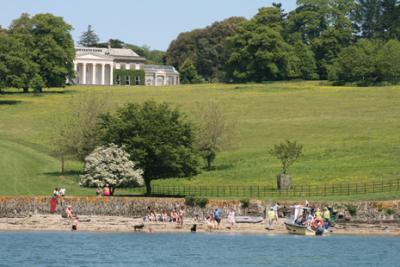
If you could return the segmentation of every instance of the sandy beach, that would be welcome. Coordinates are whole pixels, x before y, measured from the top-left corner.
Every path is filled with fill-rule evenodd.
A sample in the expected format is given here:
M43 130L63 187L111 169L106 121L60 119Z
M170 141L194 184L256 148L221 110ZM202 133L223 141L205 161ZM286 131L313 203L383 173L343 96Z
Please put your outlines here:
M52 215L32 215L24 217L0 218L0 231L71 231L71 221L62 217L57 214ZM79 220L78 231L93 232L134 232L134 225L138 225L143 223L143 219L117 216L80 216ZM369 224L365 223L346 223L344 224L338 224L332 229L332 234L347 235L387 235L400 236L400 223L394 223ZM266 230L266 222L253 224L249 223L240 223L231 228L229 226L226 219L223 219L218 229L212 229L211 232L230 233L271 235L278 234L287 234L284 224L285 219L281 218L274 226L274 230ZM196 221L192 218L186 218L182 228L174 223L154 222L150 222L144 223L144 228L139 232L166 233L185 233L189 232L192 225L197 223L197 232L209 232L204 221Z

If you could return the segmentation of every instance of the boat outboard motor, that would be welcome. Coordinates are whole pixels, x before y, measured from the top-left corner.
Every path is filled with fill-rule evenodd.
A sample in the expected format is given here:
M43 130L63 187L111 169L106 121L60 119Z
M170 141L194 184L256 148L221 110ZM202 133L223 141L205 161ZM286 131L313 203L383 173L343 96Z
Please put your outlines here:
M324 232L325 231L323 227L318 227L315 232L315 235L318 236L322 236Z

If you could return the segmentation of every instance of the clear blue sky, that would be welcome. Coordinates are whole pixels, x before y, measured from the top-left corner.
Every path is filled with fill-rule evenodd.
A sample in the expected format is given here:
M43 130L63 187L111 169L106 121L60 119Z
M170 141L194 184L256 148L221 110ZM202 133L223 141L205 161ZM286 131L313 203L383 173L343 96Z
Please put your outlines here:
M285 11L294 10L297 0L195 0L115 0L109 1L100 0L0 0L0 25L7 28L13 19L18 18L23 11L30 14L45 13L49 12L62 17L74 28L72 34L76 42L82 33L90 23L103 42L111 38L117 38L129 43L140 45L148 45L154 49L166 50L172 40L176 38L179 33L197 28L205 27L213 22L233 16L241 16L249 18L255 15L258 9L263 6L269 6L274 2L281 2Z

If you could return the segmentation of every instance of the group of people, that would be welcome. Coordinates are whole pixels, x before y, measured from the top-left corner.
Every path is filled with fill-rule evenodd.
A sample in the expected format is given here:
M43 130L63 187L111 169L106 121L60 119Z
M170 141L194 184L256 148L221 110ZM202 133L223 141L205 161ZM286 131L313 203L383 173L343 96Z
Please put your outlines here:
M183 223L185 215L185 209L182 205L179 209L175 208L169 213L165 210L163 210L159 213L157 213L150 207L147 208L147 213L145 217L143 219L144 222L171 222L175 223L180 226L183 226Z
M330 211L328 207L324 207L322 212L320 208L314 209L313 208L309 210L307 208L303 214L297 218L295 222L296 224L311 227L314 231L326 229L326 230L330 228L331 226L331 215Z
M207 227L207 231L211 231L213 229L219 229L222 219L222 213L220 209L219 208L215 208L213 212L206 216L205 221ZM236 222L235 217L235 212L233 209L228 212L227 220L229 225L228 228L230 229L235 226Z
M185 214L185 209L183 205L179 208L174 208L169 214L165 209L158 213L154 211L151 207L148 207L146 216L143 218L143 222L165 222L176 223L179 227L183 227L183 225ZM205 225L207 226L207 230L210 231L213 229L219 229L222 219L222 213L219 208L215 208L212 213L208 214L205 218ZM233 209L228 213L227 220L229 224L229 229L235 225L235 212ZM194 219L201 222L197 216L195 216Z
M65 195L66 189L64 188L55 188L53 191L53 193L50 202L50 213L56 213L57 211L57 207L61 207L61 209L63 208L63 204L64 204L63 198Z
M110 187L107 183L103 188L99 187L96 188L96 196L111 196L111 192Z
M78 219L79 219L76 213L74 213L74 212L71 205L68 205L66 209L64 214L62 214L62 216L68 219L71 223L71 229L72 231L76 231L78 228Z
M71 228L73 231L77 230L78 226L78 216L74 213L71 205L68 205L64 210L64 197L66 192L66 188L54 188L52 196L50 200L50 213L54 214L58 212L61 213L61 217L68 219L71 223Z

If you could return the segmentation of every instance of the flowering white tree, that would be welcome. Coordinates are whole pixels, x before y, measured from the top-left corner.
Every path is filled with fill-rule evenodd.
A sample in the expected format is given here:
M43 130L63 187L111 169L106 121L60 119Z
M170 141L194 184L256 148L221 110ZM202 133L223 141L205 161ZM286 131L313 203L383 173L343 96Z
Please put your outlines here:
M87 187L102 187L106 185L110 186L111 196L114 192L115 188L143 186L144 185L143 170L139 169L135 169L135 163L129 160L130 155L121 148L114 144L111 144L106 147L101 146L95 149L90 155L85 158L85 175L80 176L81 181L79 185Z

